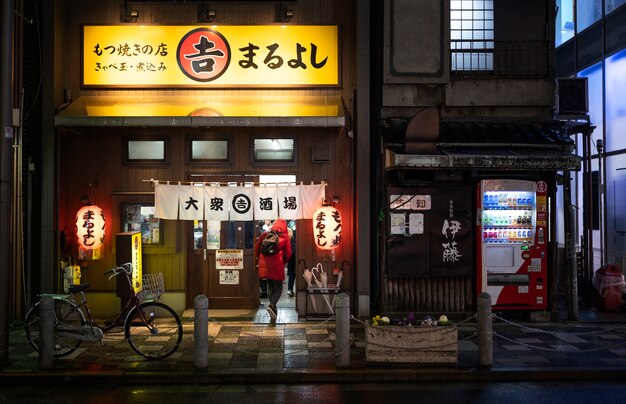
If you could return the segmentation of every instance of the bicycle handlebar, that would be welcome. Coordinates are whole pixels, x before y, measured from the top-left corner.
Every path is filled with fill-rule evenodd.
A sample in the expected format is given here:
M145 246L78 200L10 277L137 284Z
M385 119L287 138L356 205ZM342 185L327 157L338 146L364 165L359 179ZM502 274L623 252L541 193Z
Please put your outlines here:
M104 272L104 275L109 275L113 274L113 276L116 276L123 272L125 272L130 275L131 269L131 263L125 263L123 264L115 267L108 271Z

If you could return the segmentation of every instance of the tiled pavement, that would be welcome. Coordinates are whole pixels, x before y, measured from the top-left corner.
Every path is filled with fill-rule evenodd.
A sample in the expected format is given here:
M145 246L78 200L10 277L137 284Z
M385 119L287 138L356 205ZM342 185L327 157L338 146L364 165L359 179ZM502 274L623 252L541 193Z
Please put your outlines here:
M39 370L37 353L29 347L22 329L11 330L9 362L0 368L0 383L41 382L57 380L75 380L126 383L139 380L143 383L234 382L336 382L357 380L472 380L558 378L571 380L599 377L626 378L626 323L510 323L494 319L493 351L493 367L478 367L478 342L475 322L466 322L459 325L458 361L456 365L429 365L368 363L365 359L364 326L356 320L351 323L350 367L338 369L335 365L334 344L335 322L298 322L272 325L254 318L247 321L224 321L212 320L209 324L209 364L207 369L196 369L193 365L193 311L186 311L183 316L184 338L178 351L165 360L147 361L133 351L120 333L105 335L104 348L98 343L84 343L77 351L65 358L55 360L53 370Z

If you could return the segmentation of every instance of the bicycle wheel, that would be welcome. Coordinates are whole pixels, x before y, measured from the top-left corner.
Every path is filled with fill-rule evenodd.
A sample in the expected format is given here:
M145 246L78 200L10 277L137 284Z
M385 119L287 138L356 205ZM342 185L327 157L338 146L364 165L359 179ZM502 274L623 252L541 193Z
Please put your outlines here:
M58 322L74 326L81 326L85 324L84 316L74 303L64 299L54 299L54 311ZM29 343L35 351L39 351L39 343L40 321L39 308L40 302L37 303L31 307L25 318L25 326L26 336ZM57 358L66 356L75 351L80 345L82 341L75 339L64 337L57 337L55 332L54 341L54 352L53 356Z
M159 302L148 301L143 303L139 306L132 309L125 322L125 335L134 351L148 359L163 359L174 353L178 348L181 342L183 333L181 320L177 314L168 306Z

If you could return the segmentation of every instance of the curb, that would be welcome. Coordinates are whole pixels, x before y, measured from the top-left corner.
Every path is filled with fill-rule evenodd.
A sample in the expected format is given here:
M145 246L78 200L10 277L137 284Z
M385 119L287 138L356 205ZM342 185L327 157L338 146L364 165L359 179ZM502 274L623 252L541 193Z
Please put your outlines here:
M94 372L58 371L0 372L0 385L20 385L37 383L39 385L67 385L79 383L86 385L106 384L111 385L175 385L198 384L224 384L239 385L262 384L324 384L430 382L510 382L603 381L626 381L626 376L623 367L597 369L528 368L506 369L438 369L438 368L366 370L341 369L324 371L241 372L218 373L199 369L193 371L171 372L100 371Z

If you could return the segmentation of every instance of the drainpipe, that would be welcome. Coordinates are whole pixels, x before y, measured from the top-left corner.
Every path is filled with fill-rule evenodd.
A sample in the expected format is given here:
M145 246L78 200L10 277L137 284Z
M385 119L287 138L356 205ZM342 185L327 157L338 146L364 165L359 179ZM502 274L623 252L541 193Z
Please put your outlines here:
M2 4L0 24L2 32L0 50L0 129L1 133L0 146L0 362L8 362L9 319L10 309L10 287L12 283L11 270L12 266L10 238L11 232L11 201L12 179L13 105L12 92L13 88L12 77L12 68L13 18L14 0L4 0Z
M564 181L563 186L564 225L565 260L566 266L567 296L568 320L578 320L578 285L576 252L575 248L576 238L576 209L571 203L571 175L570 171L564 171L563 174Z

